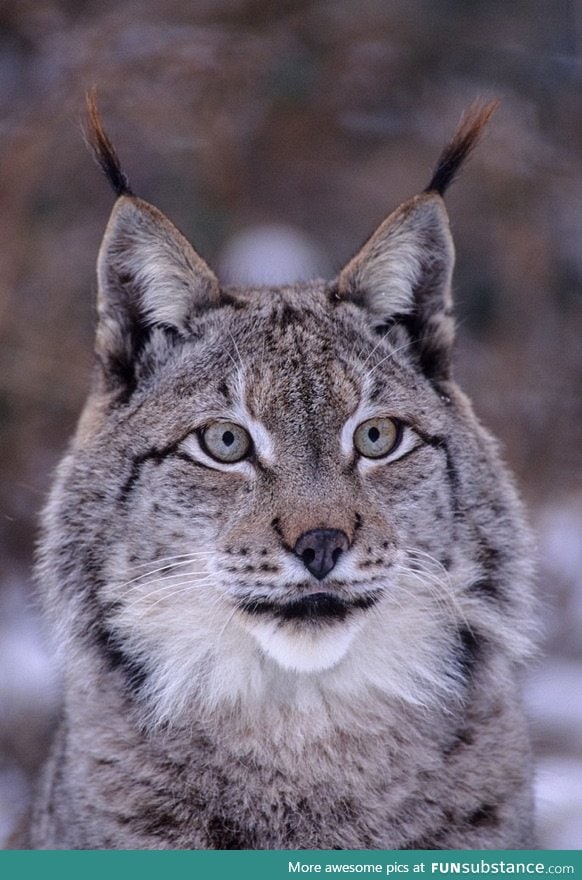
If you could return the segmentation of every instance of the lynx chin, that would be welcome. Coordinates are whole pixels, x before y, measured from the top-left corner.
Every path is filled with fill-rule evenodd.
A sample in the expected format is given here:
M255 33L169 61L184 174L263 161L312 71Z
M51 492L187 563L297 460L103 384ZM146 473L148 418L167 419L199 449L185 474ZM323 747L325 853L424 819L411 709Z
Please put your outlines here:
M495 102L476 104L466 113L425 190L396 208L333 281L260 288L225 286L162 212L133 194L90 98L87 137L117 196L98 257L98 319L94 381L79 427L60 468L44 516L38 575L46 613L61 653L64 687L61 719L30 818L13 845L32 848L353 849L523 848L532 846L531 760L518 683L532 633L531 547L517 494L497 450L450 374L454 326L451 292L454 250L442 196L494 111Z

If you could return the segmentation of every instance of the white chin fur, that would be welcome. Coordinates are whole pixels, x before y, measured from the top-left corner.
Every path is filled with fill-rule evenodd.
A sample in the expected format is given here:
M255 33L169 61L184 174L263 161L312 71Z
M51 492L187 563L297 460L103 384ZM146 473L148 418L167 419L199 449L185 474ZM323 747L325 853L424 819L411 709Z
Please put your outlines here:
M301 632L291 626L274 621L263 621L245 622L245 626L258 642L263 651L281 667L286 670L303 673L312 673L332 668L345 656L357 632L362 625L362 621L352 621L326 625Z

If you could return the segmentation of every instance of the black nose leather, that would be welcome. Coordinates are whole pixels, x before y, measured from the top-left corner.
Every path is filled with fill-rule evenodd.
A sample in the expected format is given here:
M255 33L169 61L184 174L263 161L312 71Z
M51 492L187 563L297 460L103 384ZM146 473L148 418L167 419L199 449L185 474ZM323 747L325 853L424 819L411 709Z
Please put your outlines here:
M323 579L335 566L341 554L349 548L349 541L347 536L343 531L336 529L315 529L303 533L298 539L294 548L294 552L302 561L311 574L319 580Z

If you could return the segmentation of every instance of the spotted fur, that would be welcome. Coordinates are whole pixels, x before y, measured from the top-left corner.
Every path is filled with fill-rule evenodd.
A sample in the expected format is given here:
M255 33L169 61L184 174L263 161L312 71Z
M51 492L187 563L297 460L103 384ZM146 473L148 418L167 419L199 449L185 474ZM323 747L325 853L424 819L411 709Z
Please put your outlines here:
M473 114L441 158L433 187L398 208L334 281L271 288L226 288L164 215L132 194L94 109L91 140L119 195L99 254L99 317L94 387L46 508L38 571L45 605L61 654L65 680L62 719L23 845L39 848L350 848L517 848L532 845L530 756L517 683L519 668L531 649L531 551L519 501L496 447L451 377L453 247L441 194L483 126L483 115ZM378 457L362 455L355 444L356 429L370 419L389 419L395 443ZM216 459L204 433L218 421L234 426L223 442L248 437L248 452L235 462Z

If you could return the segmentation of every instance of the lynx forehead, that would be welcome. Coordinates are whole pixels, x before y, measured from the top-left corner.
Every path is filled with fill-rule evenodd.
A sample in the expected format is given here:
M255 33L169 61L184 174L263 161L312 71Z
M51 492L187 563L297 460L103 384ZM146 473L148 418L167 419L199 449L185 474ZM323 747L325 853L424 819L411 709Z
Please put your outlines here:
M529 652L531 608L529 540L516 494L495 447L451 376L453 246L442 195L494 110L494 103L472 107L444 152L427 189L395 210L334 280L273 288L225 287L163 213L134 195L91 102L88 138L118 197L100 249L96 379L73 443L62 464L46 513L38 576L62 653L66 681L64 715L26 841L29 846L88 848L474 848L531 846L529 750L517 692L517 669Z

